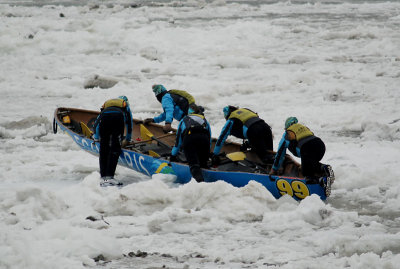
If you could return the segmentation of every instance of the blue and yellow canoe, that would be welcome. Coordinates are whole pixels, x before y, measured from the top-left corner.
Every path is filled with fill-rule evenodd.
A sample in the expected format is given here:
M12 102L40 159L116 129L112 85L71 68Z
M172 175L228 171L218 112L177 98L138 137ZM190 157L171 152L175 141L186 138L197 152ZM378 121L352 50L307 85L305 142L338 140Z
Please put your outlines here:
M268 175L269 167L261 166L258 157L251 151L245 152L244 158L231 158L230 156L239 156L244 153L236 155L240 150L240 144L234 143L227 143L222 149L226 154L219 166L208 169L203 169L203 174L206 182L213 182L222 180L236 187L242 187L246 185L252 180L261 183L276 199L287 194L298 200L314 194L318 195L323 200L327 199L323 187L316 183L309 183L301 176L300 165L287 154L282 169L278 175ZM167 157L170 152L170 148L175 144L175 133L164 134L161 125L151 123L144 127L139 120L134 120L133 131L133 142L122 150L118 164L134 170L150 177L156 173L172 174L176 176L176 183L185 184L191 180L189 166L183 162L170 162ZM100 112L73 108L61 108L56 109L54 114L53 131L57 132L58 127L69 135L79 147L95 156L99 156L99 143L90 138L91 127Z

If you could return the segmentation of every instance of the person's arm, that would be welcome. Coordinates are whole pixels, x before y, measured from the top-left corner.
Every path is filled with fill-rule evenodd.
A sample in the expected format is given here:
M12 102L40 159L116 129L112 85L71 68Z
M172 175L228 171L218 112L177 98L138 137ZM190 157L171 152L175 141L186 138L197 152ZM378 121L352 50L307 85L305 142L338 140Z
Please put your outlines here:
M182 144L182 134L186 127L183 121L181 121L178 126L176 137L176 141L174 147L173 147L171 152L171 156L177 156L177 155Z
M125 122L127 130L127 134L125 139L128 141L130 141L132 138L132 134L133 120L131 111L129 105L128 105L126 109L126 122Z
M212 143L212 139L211 128L207 120L206 119L207 128L210 140L210 151L211 149Z
M94 130L93 139L95 140L99 140L100 136L99 129L99 125L101 117L102 114L100 113L95 122L93 126Z
M286 154L286 150L288 147L290 142L287 138L286 132L285 132L282 137L279 144L277 152L275 158L274 163L271 170L275 172L278 171L282 164L284 160Z
M223 145L230 133L234 122L231 119L227 121L222 129L219 137L215 145L213 153L214 155L218 155L220 152Z
M186 112L185 114L177 104L174 108L173 114L173 118L175 118L175 119L180 121L183 117L187 115Z
M162 99L161 103L164 111L163 112L163 113L153 119L155 123L160 123L160 122L164 121L167 123L172 123L173 119L174 105L172 97L168 94L165 94Z

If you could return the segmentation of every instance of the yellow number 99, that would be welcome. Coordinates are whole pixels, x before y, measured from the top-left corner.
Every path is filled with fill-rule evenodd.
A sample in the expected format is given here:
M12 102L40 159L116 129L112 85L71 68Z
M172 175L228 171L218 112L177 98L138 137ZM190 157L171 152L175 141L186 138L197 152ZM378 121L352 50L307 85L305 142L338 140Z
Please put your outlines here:
M294 192L294 193L298 198L303 199L308 196L309 196L309 191L307 187L303 182L294 180L291 185Z
M309 191L307 187L303 182L295 180L290 184L289 182L283 179L279 179L276 183L276 185L282 196L286 194L292 196L294 195L300 199L304 199L306 197L310 195Z
M276 183L277 187L282 195L289 194L287 195L293 196L293 191L291 186L290 183L285 180L281 179L279 179Z

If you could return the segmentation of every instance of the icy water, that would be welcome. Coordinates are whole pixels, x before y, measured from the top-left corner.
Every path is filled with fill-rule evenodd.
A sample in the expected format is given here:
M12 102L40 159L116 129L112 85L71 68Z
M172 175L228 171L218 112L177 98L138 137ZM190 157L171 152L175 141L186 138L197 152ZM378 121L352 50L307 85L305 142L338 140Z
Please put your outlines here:
M400 89L400 2L396 1L291 1L0 1L0 268L312 268L397 268L400 263ZM194 95L198 103L206 107L206 115L212 126L213 136L217 137L224 122L221 109L228 104L252 108L273 127L275 150L281 138L285 117L296 116L326 143L327 150L323 161L332 165L337 177L331 196L326 202L312 196L299 203L287 196L277 200L260 184L252 183L243 188L235 188L223 182L198 184L194 182L181 186L173 185L173 178L161 175L150 178L121 167L117 167L117 177L127 185L123 188L99 188L98 159L80 150L65 133L53 134L51 128L54 110L61 106L98 110L105 99L121 95L128 95L134 117L144 119L162 111L151 91L153 83L162 83L168 88L186 89ZM109 89L84 89L84 83L95 75L116 80L117 84Z

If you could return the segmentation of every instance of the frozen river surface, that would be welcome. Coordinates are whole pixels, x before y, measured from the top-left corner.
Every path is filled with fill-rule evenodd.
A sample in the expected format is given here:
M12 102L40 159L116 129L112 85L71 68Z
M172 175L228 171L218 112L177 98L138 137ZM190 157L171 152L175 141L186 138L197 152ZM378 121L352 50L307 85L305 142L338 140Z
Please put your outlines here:
M218 1L0 1L0 268L320 268L398 268L400 257L400 4L396 1ZM221 109L228 104L252 108L272 126L276 150L286 117L295 115L326 143L327 151L323 161L332 165L337 177L330 198L324 202L314 195L299 203L288 197L277 200L260 184L254 183L239 189L222 182L175 186L166 175L149 178L122 167L117 167L117 177L127 185L120 189L99 187L98 159L78 149L67 135L52 133L51 126L54 110L61 106L98 110L106 99L122 95L128 96L134 117L142 119L161 113L161 107L150 90L153 83L162 83L168 88L187 89L204 108L215 138L225 122ZM110 89L84 89L84 83L95 75L119 81Z

